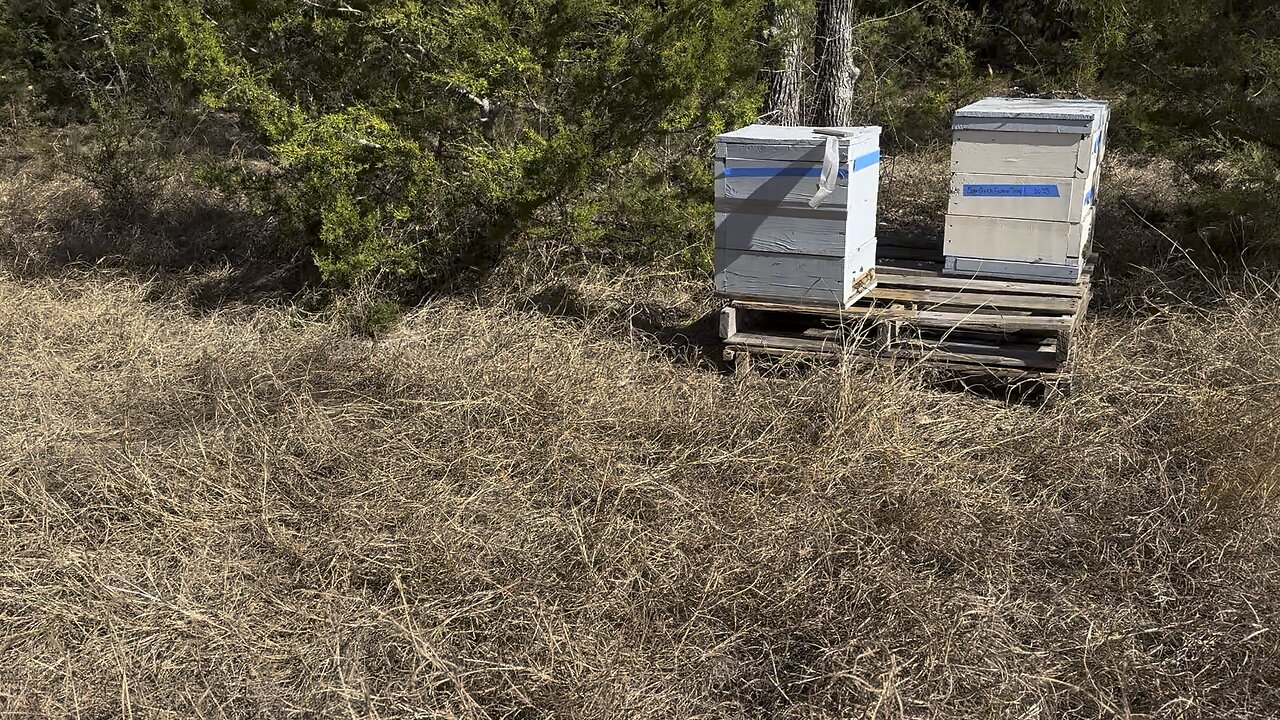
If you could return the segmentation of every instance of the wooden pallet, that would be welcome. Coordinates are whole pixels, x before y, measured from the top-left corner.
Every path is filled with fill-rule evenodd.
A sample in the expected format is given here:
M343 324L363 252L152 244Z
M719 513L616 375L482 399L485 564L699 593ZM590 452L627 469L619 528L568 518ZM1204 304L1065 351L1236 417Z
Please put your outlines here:
M890 258L877 267L877 287L850 308L840 310L736 297L722 311L719 324L727 361L736 364L754 355L777 356L852 354L864 357L925 364L946 368L961 375L980 375L1005 381L1034 380L1055 382L1069 379L1072 339L1089 305L1093 265L1091 260L1080 282L1072 284L1009 281L944 275L936 258Z

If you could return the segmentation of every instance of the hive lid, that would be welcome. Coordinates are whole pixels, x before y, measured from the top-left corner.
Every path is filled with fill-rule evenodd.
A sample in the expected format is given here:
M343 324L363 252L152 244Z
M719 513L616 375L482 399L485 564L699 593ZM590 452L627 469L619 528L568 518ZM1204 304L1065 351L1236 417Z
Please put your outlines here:
M1073 100L988 97L955 111L952 127L957 130L976 130L1081 134L1091 134L1104 125L1108 110L1107 102L1094 100Z
M785 126L754 124L731 132L722 134L717 137L717 142L731 144L775 145L791 146L819 146L825 144L828 135L814 132L815 126ZM817 129L838 131L853 144L878 139L881 129L878 125L877 126L853 127L817 128Z

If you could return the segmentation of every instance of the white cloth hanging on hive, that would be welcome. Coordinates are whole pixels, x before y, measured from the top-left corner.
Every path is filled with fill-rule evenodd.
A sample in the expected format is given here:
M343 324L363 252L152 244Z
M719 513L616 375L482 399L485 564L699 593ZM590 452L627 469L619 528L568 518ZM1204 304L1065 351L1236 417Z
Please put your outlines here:
M823 164L817 190L808 204L812 208L816 208L830 195L834 192L839 178L840 160L840 137L829 135L826 139Z

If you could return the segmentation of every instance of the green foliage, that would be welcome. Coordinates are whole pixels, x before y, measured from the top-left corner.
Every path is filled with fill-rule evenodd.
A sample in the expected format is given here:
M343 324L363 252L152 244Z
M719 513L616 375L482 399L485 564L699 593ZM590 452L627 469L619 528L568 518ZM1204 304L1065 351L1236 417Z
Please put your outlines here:
M526 239L536 245L562 248L601 263L657 263L710 271L713 246L709 239L713 214L713 175L705 158L710 148L680 148L666 153L645 155L628 164L623 175L570 203L558 204L558 215L547 215L544 222L530 232Z
M385 297L370 297L358 295L339 306L343 308L347 327L353 333L373 338L378 338L384 336L398 325L402 317L401 306L396 300Z
M1097 69L1096 77L1086 78L1091 85L1116 97L1117 139L1127 146L1175 158L1202 187L1202 212L1219 220L1242 221L1270 236L1280 231L1280 172L1280 83L1280 16L1273 2L1258 0L1190 0L1173 4L1158 0L1079 0L1080 39L1076 44L1082 69Z
M83 179L101 195L107 212L118 218L131 219L145 210L169 174L171 162L164 158L163 144L156 129L157 121L144 110L110 96L91 99L90 106L97 115L97 122L87 127L82 142L70 149L65 163L68 170Z
M12 103L20 102L25 110L40 119L61 123L96 119L104 104L137 88L146 87L153 79L146 61L133 62L120 53L113 23L123 9L118 0L85 3L74 0L34 0L27 2L7 3L0 13L0 89Z
M856 63L862 71L855 101L855 113L862 123L882 125L886 130L884 141L889 146L909 147L941 140L949 131L951 114L958 105L970 98L983 95L995 82L976 69L972 46L980 36L979 14L963 5L943 0L929 0L905 6L896 0L873 0L857 6L863 17L855 23L857 55Z
M20 110L25 110L29 103L28 97L29 73L21 61L21 50L23 42L12 18L13 10L8 4L0 8L0 100L4 101L10 121L16 121ZM6 119L0 116L0 121Z
M1280 16L1273 3L1260 1L1196 0L1171 4L1157 0L1080 0L1080 39L1077 45L1083 68L1100 68L1099 78L1091 85L1106 87L1120 96L1119 112L1130 121L1125 124L1131 144L1157 149L1162 144L1192 136L1208 138L1225 129L1242 140L1280 146L1280 125L1274 121L1280 110L1280 89L1274 80L1280 67Z
M751 119L758 101L756 50L750 41L751 25L740 20L756 13L751 0L632 2L605 0L473 0L444 7L405 0L381 0L329 7L288 2L235 3L188 0L132 0L117 26L130 54L191 87L206 104L235 111L269 150L280 170L266 179L228 171L216 174L279 213L313 248L317 264L329 279L345 285L375 273L437 277L495 261L509 238L581 236L585 214L574 207L606 186L625 194L633 183L627 168L673 139L686 144ZM618 237L626 221L598 233ZM579 228L559 221L577 216Z
M88 60L82 50L84 44L75 42L75 35L85 36L89 25L82 13L68 13L76 7L72 2L52 2L48 3L6 3L0 10L0 71L3 75L0 89L15 111L20 104L25 111L44 104L47 96L58 106L71 106L75 92L74 75L76 71L86 75L99 64ZM80 102L74 104L83 105L83 98L74 98Z
M711 228L710 140L717 132L754 121L761 96L760 72L777 41L765 29L764 0L499 0L342 0L298 3L293 0L33 0L0 9L0 83L13 119L24 113L59 122L95 119L103 129L84 171L109 197L144 194L150 174L130 171L139 147L197 104L229 111L257 141L267 162L206 167L201 175L279 218L282 241L309 248L324 276L337 285L359 285L370 277L433 281L470 277L508 253L573 252L600 262L662 262L706 266ZM1070 0L1052 5L1028 0L868 0L857 4L855 63L863 70L855 103L856 122L883 124L889 149L944 141L954 107L987 93L1014 92L1096 95L1115 102L1112 145L1176 158L1201 185L1205 213L1255 225L1276 213L1280 131L1280 13L1262 0ZM137 134L111 130L136 113Z

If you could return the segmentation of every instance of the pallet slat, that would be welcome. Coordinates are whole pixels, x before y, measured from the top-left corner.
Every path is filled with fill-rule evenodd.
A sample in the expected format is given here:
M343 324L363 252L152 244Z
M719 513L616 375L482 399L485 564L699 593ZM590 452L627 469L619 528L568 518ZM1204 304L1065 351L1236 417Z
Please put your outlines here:
M990 364L950 361L937 357L928 358L928 366L944 369L957 379L993 379L1010 386L1029 381L1050 384L1070 379L1069 375L1054 371L1021 367L1004 367ZM736 369L750 368L749 360L753 356L792 359L818 356L825 357L832 355L835 351L817 352L805 349L789 349L773 347L750 347L743 345L725 347L725 358L733 363ZM870 364L886 359L901 361L919 361L923 358L904 353L894 356L890 355L874 357L865 355L852 355Z
M724 341L726 345L753 348L800 351L827 354L838 353L841 349L841 343L834 340L806 338L798 338L780 335L739 331Z
M1074 312L1078 300L1074 298L1048 297L1035 295L1009 295L957 290L938 290L919 288L909 288L899 289L877 287L868 294L869 298L876 299L910 301L935 306L984 307L1005 310L1023 310L1042 311L1066 314Z
M866 320L899 320L934 328L961 328L991 331L1021 331L1054 332L1069 329L1072 323L1071 316L1043 317L994 313L926 311L887 307L853 307L838 313L809 306L780 305L775 303L735 300L736 307L745 309L833 317L838 317L843 323L851 324Z
M954 290L985 292L1030 293L1047 296L1079 298L1084 292L1085 285L1052 284L956 277L930 276L914 272L909 275L900 272L898 268L881 266L878 270L880 286L905 287L916 287L925 289Z
M1037 357L1044 354L1027 352L1000 354L989 354L978 352L967 352L961 347L949 347L944 343L930 343L921 342L867 350L854 350L862 355L904 360L944 361L949 364L959 364L1027 369L1056 369L1057 365L1051 353L1046 357ZM725 340L726 347L832 355L842 352L843 346L838 340L813 338L801 338L749 332L740 332Z
M1001 366L1054 369L1060 365L1054 351L1047 352L1024 345L993 347L967 343L926 341L899 342L887 348L886 353L903 352L913 353L925 358L935 353L940 357Z
M980 362L1006 366L1056 369L1059 365L1056 349L1056 340L1049 340L1044 344L1012 343L997 345L961 340L945 335L940 339L894 339L891 344L855 346L851 349L865 353L872 350L874 354L901 357L909 355L920 358L937 357L966 362ZM811 328L804 331L802 339L789 336L773 336L791 339L823 341L825 347L840 348L847 337L838 330L825 328ZM730 337L725 344L735 344L735 339ZM746 333L747 337L759 337L759 334Z

